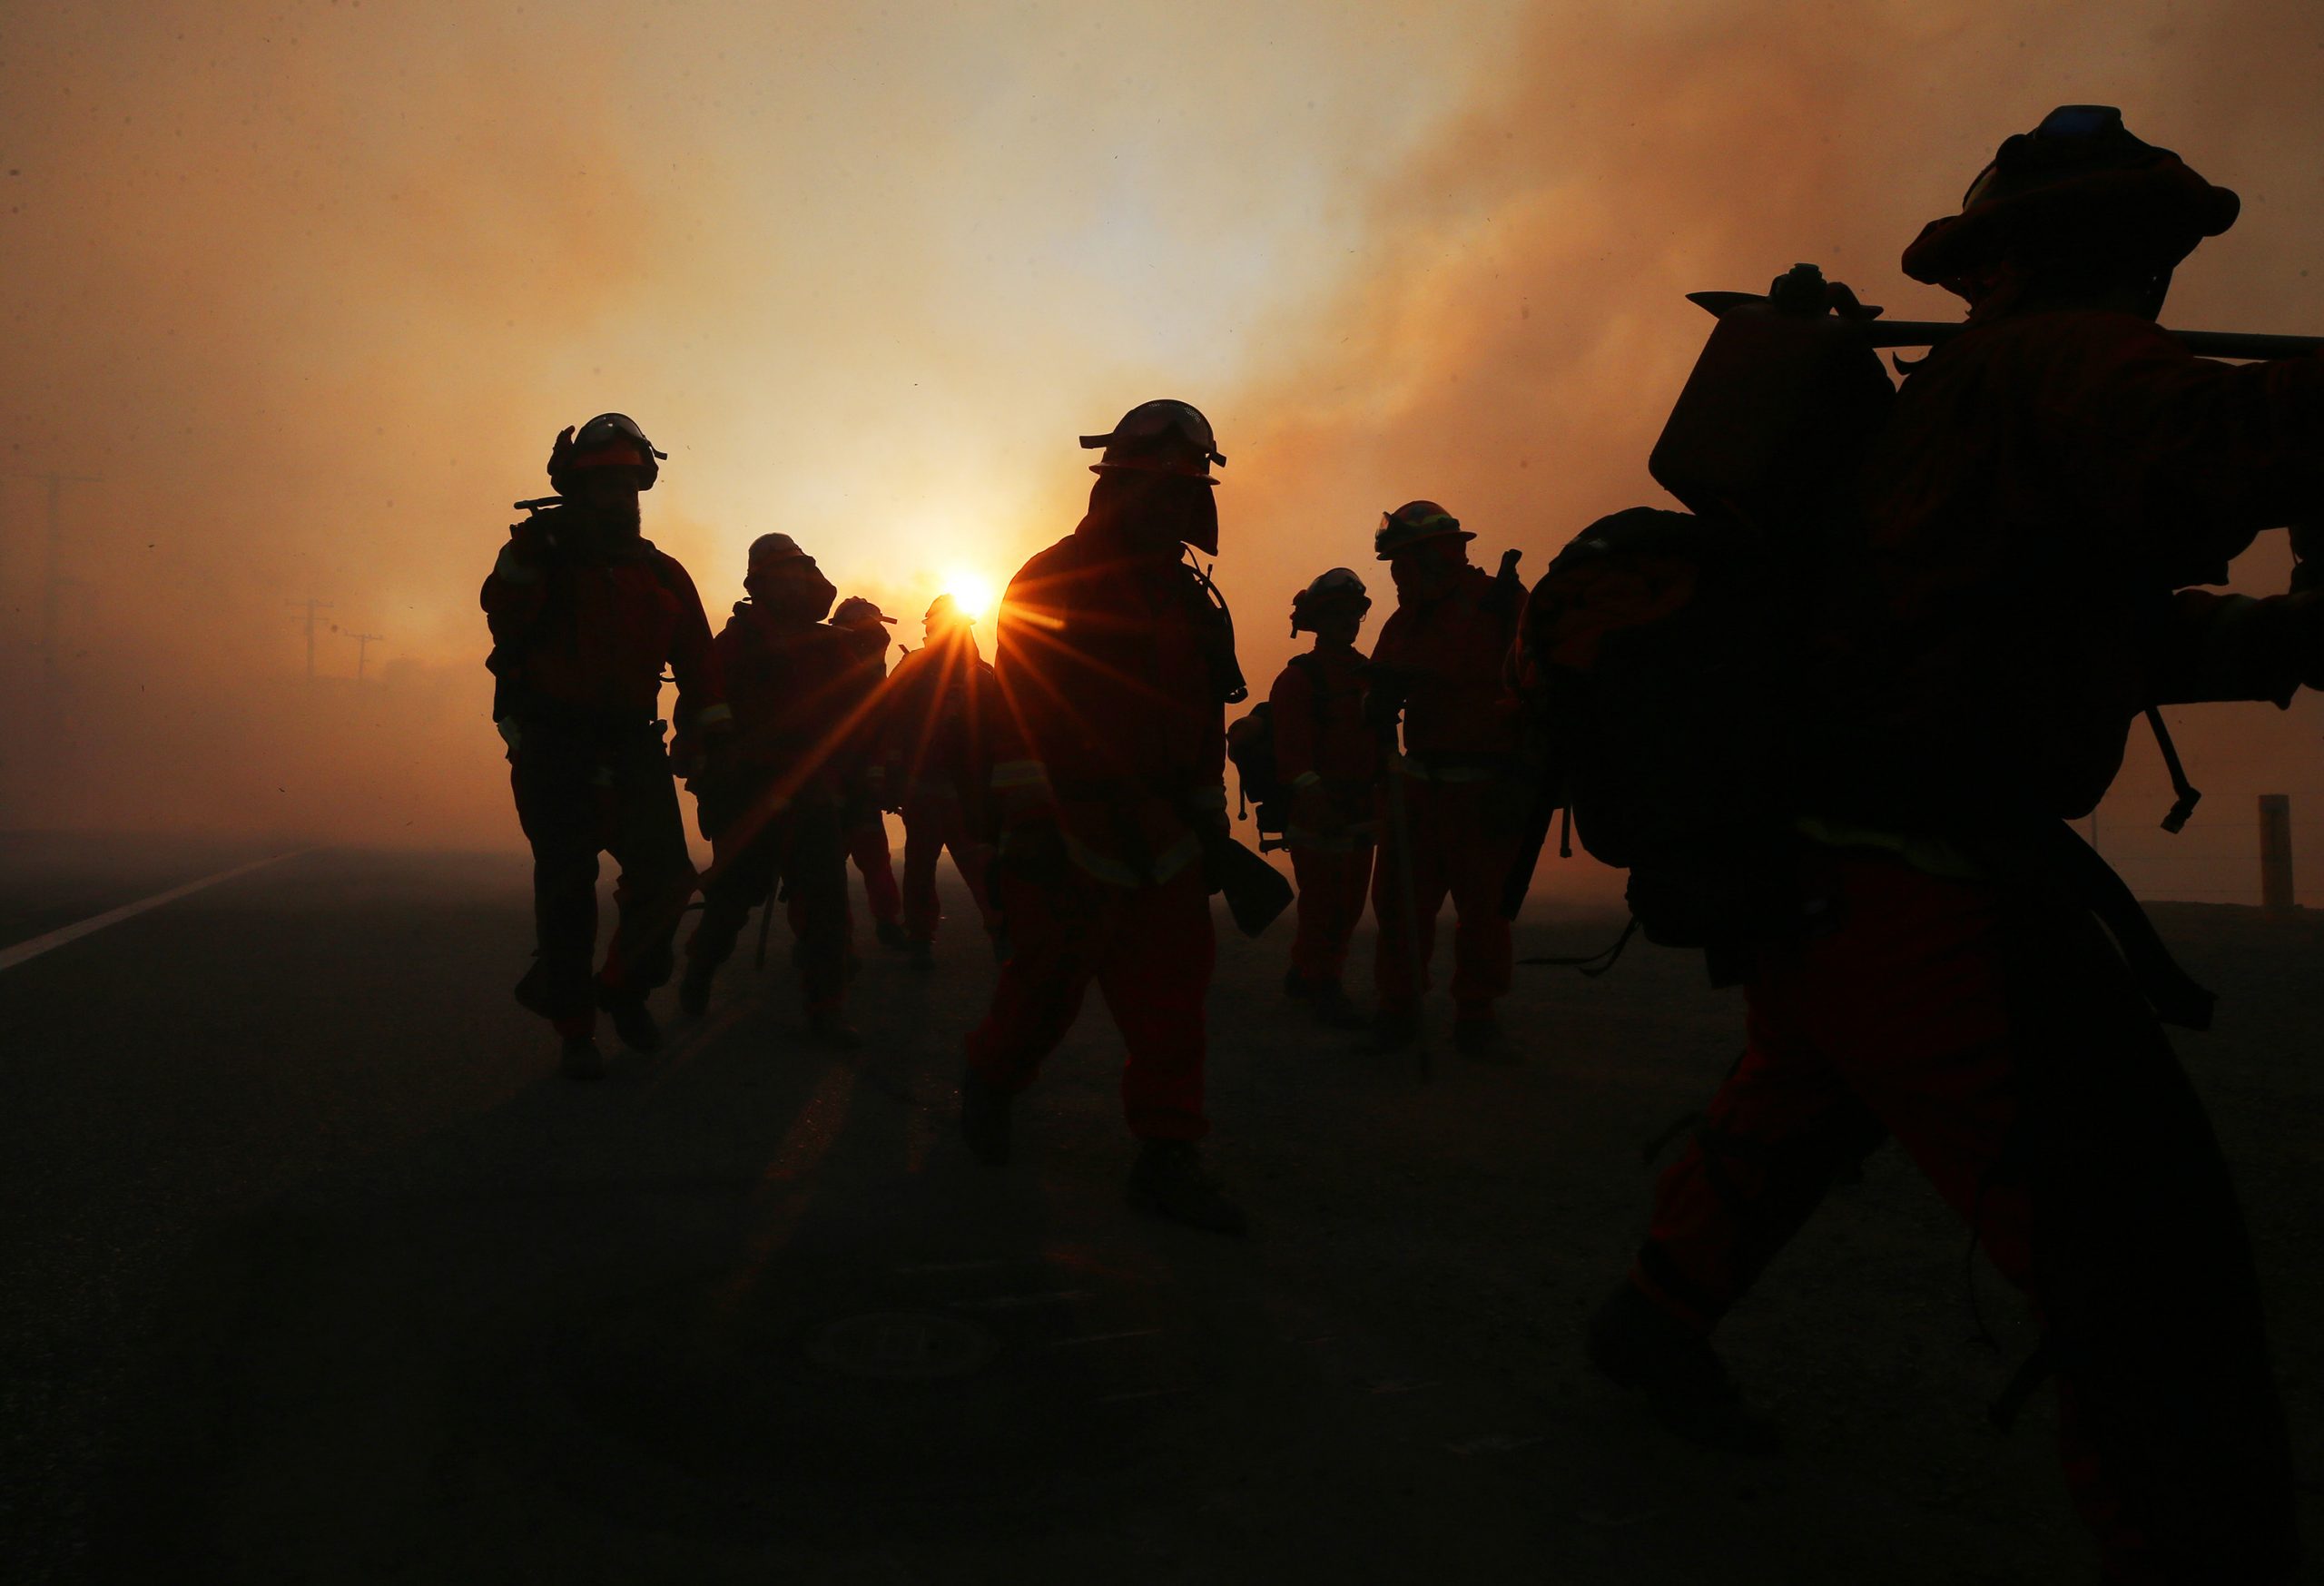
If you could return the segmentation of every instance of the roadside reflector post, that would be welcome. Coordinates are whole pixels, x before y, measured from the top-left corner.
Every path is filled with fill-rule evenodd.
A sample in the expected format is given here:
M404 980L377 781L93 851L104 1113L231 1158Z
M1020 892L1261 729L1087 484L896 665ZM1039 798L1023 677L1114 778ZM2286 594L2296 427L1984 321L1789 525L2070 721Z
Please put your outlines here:
M2288 912L2295 907L2291 836L2290 800L2288 794L2260 794L2259 812L2262 906L2270 913Z

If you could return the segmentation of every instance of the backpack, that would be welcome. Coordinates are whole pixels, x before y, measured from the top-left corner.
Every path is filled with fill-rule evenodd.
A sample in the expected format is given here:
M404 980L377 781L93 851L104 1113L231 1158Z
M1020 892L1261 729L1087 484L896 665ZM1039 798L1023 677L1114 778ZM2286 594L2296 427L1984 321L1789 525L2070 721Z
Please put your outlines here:
M1256 808L1262 849L1273 846L1266 838L1285 832L1292 790L1280 777L1271 701L1263 701L1226 727L1226 754L1237 773L1239 800L1246 816ZM1294 655L1289 664L1305 668L1310 663L1309 655ZM1320 720L1323 700L1317 690L1316 707Z
M1677 512L1639 507L1595 522L1561 551L1527 597L1517 648L1517 690L1531 706L1548 758L1551 799L1592 858L1630 872L1629 902L1649 941L1679 947L1709 947L1751 930L1766 903L1765 884L1777 855L1804 727L1797 597L1737 526Z
M1649 472L1692 511L1635 507L1596 521L1562 549L1528 596L1512 667L1550 759L1543 806L1561 809L1590 855L1630 872L1629 898L1639 925L1651 941L1714 950L1714 976L1720 944L1751 941L1787 901L1777 879L1804 758L1832 739L1803 648L1833 547L1846 537L1853 480L1896 398L1864 327L1874 313L1805 264L1776 281L1767 297L1717 304L1718 321L1649 458Z
M1916 794L1863 738L1865 680L1809 650L1827 595L1846 588L1842 562L1860 531L1853 510L1859 468L1896 403L1853 298L1803 264L1777 281L1768 298L1717 307L1720 319L1649 459L1649 472L1693 513L1637 507L1598 520L1561 550L1528 596L1510 670L1548 757L1531 837L1537 852L1547 819L1560 810L1591 856L1627 872L1635 925L1659 944L1707 949L1715 984L1741 980L1757 942L1807 929L1817 901L1799 897L1791 860L1793 816L1838 793L1876 810ZM2211 999L2176 967L2127 888L2061 821L1985 829L1978 839L2004 872L2048 874L2106 922L2149 999L2164 1020L2202 1029ZM2179 798L2164 825L2176 832L2195 801L2157 713L2148 711Z

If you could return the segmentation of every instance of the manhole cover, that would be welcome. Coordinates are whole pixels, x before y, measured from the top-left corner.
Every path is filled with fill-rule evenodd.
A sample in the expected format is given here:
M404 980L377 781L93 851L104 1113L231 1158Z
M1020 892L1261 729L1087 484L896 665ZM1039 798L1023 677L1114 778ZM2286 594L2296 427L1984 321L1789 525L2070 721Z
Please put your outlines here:
M928 1380L967 1375L989 1363L999 1350L994 1337L971 1323L945 1315L886 1312L852 1317L824 1326L811 1338L806 1353L815 1364L850 1375L887 1380Z

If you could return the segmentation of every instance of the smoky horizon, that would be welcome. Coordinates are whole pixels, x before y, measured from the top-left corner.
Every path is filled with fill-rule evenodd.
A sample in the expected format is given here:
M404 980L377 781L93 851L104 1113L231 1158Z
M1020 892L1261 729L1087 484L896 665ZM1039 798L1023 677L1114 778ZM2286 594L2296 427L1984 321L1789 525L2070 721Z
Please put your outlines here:
M2132 129L2242 194L2242 219L2182 268L2164 320L2181 328L2315 334L2324 110L2310 89L2324 18L2292 1L2091 7L1874 5L1836 28L1822 7L1712 1L1618 12L1487 0L1415 7L1036 7L886 20L866 6L700 6L651 26L614 7L347 5L20 7L0 57L0 218L14 291L0 370L0 830L161 832L473 850L516 845L477 590L563 426L625 411L669 453L642 528L692 572L714 627L742 593L743 547L763 532L792 534L842 592L876 600L911 646L936 595L987 604L1027 556L1073 527L1090 479L1077 439L1156 395L1194 401L1217 427L1222 587L1256 696L1292 652L1290 596L1328 566L1356 567L1388 611L1368 539L1384 507L1441 500L1473 531L1480 565L1518 547L1528 576L1594 517L1668 498L1646 475L1646 453L1709 326L1686 291L1752 290L1804 260L1903 319L1957 319L1956 301L1904 280L1896 260L1924 222L1950 211L2001 138L2068 103L2119 104ZM2173 712L2171 724L2206 802L2181 839L2155 829L2171 794L2143 735L2096 821L2100 845L2144 894L2256 901L2259 794L2324 810L2316 705L2256 705ZM1537 898L1607 902L1620 878L1583 861L1542 866ZM2273 534L2238 563L2234 588L2280 590L2290 559Z

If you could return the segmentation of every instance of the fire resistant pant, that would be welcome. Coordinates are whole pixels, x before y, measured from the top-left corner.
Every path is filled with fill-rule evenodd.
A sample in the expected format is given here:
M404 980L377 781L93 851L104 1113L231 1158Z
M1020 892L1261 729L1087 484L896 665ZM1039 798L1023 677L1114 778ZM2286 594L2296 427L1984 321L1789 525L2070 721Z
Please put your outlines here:
M905 828L904 920L907 932L914 941L933 941L941 914L935 882L938 859L949 848L956 869L968 887L988 932L996 925L988 882L991 853L990 846L973 840L961 801L949 784L916 786L904 803L902 817Z
M597 979L609 997L643 997L667 981L673 966L671 944L695 880L659 723L596 728L520 722L510 754L512 790L520 823L533 851L537 957L519 998L547 1015L562 1036L588 1035L594 1029L596 1000L590 980L597 923L598 853L610 852L621 868L615 892L618 921Z
M1032 880L1001 863L993 872L1012 954L1002 967L990 1010L967 1039L967 1060L984 1079L1011 1094L1023 1090L1073 1025L1092 980L1096 981L1128 1049L1120 1092L1129 1130L1140 1138L1196 1140L1206 1132L1202 1094L1206 1040L1204 1003L1213 970L1215 941L1208 894L1198 866L1189 865L1163 884L1134 889L1103 884L1077 871Z
M729 957L752 911L781 886L785 894L804 1007L811 1015L834 1011L842 1005L852 943L842 816L837 804L825 799L793 803L762 822L740 814L714 838L714 864L703 882L704 906L700 922L686 946L690 974L707 976Z
M1367 843L1342 850L1295 844L1289 848L1297 885L1296 928L1289 961L1293 976L1312 987L1340 982L1353 931L1361 920L1374 869L1374 848Z
M849 855L862 878L870 916L876 925L894 924L901 919L901 894L891 864L886 828L880 813L876 811L852 826L847 833Z
M1747 986L1748 1045L1693 1143L1662 1177L1633 1281L1669 1309L1706 1329L1718 1321L1819 1202L1837 1168L1891 1134L1973 1230L1998 1268L2036 1302L2062 1396L2064 1467L2074 1501L2099 1540L2108 1581L2288 1580L2295 1550L2290 1462L2242 1218L2203 1110L2126 969L2093 920L2070 904L1923 874L1888 858L1817 851L1801 868L1839 921L1832 934L1763 952Z
M1510 989L1512 958L1511 926L1500 911L1504 881L1520 848L1518 823L1511 815L1512 789L1503 781L1437 782L1405 775L1400 784L1405 790L1416 906L1416 944L1406 938L1396 825L1392 816L1383 823L1383 843L1372 877L1373 903L1379 930L1375 960L1375 984L1384 1010L1410 1010L1428 987L1437 914L1449 892L1457 916L1452 995L1461 1010L1486 1010ZM1412 970L1414 958L1420 967L1417 985Z

